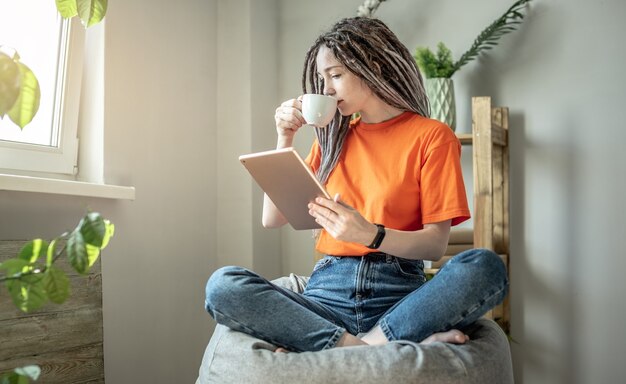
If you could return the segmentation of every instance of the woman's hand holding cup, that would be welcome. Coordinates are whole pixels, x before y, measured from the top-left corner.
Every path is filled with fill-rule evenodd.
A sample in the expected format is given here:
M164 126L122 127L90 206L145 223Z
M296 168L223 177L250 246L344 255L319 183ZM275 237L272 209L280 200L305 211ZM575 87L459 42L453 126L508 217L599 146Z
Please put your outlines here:
M286 147L292 145L294 135L302 126L307 124L317 127L324 127L328 125L335 115L337 108L337 101L334 97L317 94L305 94L295 99L291 99L284 102L276 109L275 120L279 142L278 147Z
M291 99L284 102L276 109L275 118L276 127L278 135L279 143L282 141L286 141L286 146L291 146L293 137L300 127L306 124L306 122L302 114L302 101L301 103L302 95L296 99Z

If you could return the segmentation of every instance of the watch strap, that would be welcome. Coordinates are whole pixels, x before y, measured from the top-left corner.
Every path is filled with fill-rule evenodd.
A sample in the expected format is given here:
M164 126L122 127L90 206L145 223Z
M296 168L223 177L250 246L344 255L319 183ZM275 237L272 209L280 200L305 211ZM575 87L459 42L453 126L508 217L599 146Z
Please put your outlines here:
M377 227L377 232L371 244L367 246L368 248L373 249L378 249L380 246L384 238L386 233L385 228L382 224L375 224Z

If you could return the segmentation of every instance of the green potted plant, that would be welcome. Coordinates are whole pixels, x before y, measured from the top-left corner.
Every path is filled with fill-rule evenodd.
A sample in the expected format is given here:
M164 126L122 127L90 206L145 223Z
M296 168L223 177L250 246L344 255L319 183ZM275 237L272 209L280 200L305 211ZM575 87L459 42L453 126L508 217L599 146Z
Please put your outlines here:
M414 56L417 63L425 79L425 89L430 103L431 113L431 117L445 123L454 131L456 128L456 110L454 88L454 84L451 77L454 72L454 65L451 52L443 42L439 42L437 46L437 54L433 53L429 48L423 47L418 47Z
M454 63L451 51L443 42L438 43L436 54L426 47L417 47L414 57L418 66L426 78L425 83L426 92L431 104L431 117L447 124L454 131L456 127L456 113L454 91L454 86L451 76L463 66L476 58L479 54L496 46L500 37L515 30L517 25L521 23L524 17L523 7L532 0L517 0L505 13L493 22L479 34L470 48Z
M38 309L49 301L55 304L63 304L70 295L70 281L66 274L56 263L65 254L69 265L77 272L82 275L86 275L99 258L102 249L106 247L114 233L114 224L103 218L98 212L90 212L82 218L74 230L66 232L49 242L41 239L35 239L28 242L24 245L16 257L0 260L0 301L6 300L8 295L19 310L28 313ZM12 371L0 373L0 384L25 384L38 379L41 371L39 367L34 365L16 368Z

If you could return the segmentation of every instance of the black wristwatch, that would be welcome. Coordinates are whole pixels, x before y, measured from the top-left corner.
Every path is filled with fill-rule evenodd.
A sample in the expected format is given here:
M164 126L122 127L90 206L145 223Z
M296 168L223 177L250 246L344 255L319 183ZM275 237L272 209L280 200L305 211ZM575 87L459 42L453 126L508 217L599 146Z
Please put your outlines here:
M385 228L382 224L375 224L377 227L377 233L371 244L367 246L368 248L373 249L378 249L380 246L384 238L386 233Z

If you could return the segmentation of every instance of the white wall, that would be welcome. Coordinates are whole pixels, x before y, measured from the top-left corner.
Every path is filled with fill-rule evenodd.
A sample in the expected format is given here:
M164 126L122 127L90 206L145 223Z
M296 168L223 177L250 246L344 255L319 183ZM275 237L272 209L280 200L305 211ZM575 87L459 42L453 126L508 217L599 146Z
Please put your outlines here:
M621 20L626 13L626 3L620 0L590 2L578 0L535 0L521 29L503 38L498 47L487 56L464 67L454 76L457 95L458 131L469 132L471 123L470 96L491 95L495 104L510 107L511 143L511 273L513 349L516 383L622 383L626 368L620 361L626 350L626 333L621 329L626 322L626 305L621 293L626 291L623 224L626 207L623 197L626 156L622 150L626 135L624 128L626 85L623 67L626 62L626 50L618 37L626 35L626 27ZM390 0L382 4L376 15L390 26L412 52L417 45L435 46L438 41L444 41L457 57L468 48L481 30L502 13L513 1L484 0L464 1ZM353 16L360 1L305 1L283 0L281 4L281 68L284 72L280 89L283 99L299 91L303 55L321 27L329 25L336 16ZM283 232L284 269L308 270L311 263L307 255L288 258L310 242L301 235Z
M261 194L236 158L241 154L253 151L264 144L254 131L261 129L274 132L272 113L258 114L275 103L276 68L270 68L262 74L258 74L258 57L270 64L276 50L274 1L266 1L262 10L257 2L246 0L187 0L180 2L121 2L112 6L107 16L107 126L108 179L137 186L137 199L132 208L124 209L121 222L134 230L119 229L124 239L116 239L120 257L104 263L105 323L105 361L107 382L193 383L214 322L203 309L205 280L219 266L233 264L254 268L270 278L280 276L279 232L262 230L258 213ZM256 53L259 41L263 42L264 53ZM273 146L272 134L264 146ZM126 293L134 288L133 296Z
M136 186L136 201L122 201L0 191L0 239L51 238L72 227L88 209L98 211L116 224L116 234L102 257L103 285L105 372L107 383L189 383L195 381L202 354L215 324L204 309L204 285L209 275L220 265L237 264L258 270L271 278L281 274L279 231L262 230L258 214L260 194L237 160L239 154L274 145L273 113L258 113L275 108L277 87L275 65L258 74L260 57L267 66L276 55L276 3L272 1L225 0L138 1L110 2L106 20L105 103L105 179L107 183ZM271 134L264 140L251 130L262 126Z
M203 309L204 282L219 260L216 255L219 246L216 215L218 210L215 180L217 173L216 149L217 69L216 1L187 0L182 2L150 1L111 2L107 13L105 83L105 176L107 182L136 186L137 194L135 202L117 202L106 212L116 224L116 235L109 251L103 258L103 288L106 380L113 383L136 382L172 383L193 381L198 358L213 326Z
M308 273L313 262L310 232L262 230L259 226L260 192L235 160L240 153L273 147L275 138L272 118L275 106L282 100L299 95L303 56L317 34L339 17L352 16L361 1L247 0L182 0L177 2L129 0L109 3L106 32L105 175L107 182L137 186L137 199L131 202L0 191L0 239L52 237L71 227L88 208L99 211L116 223L116 235L103 257L105 360L107 382L192 383L213 324L202 308L205 278L219 265L235 263L254 268L270 278L288 272ZM622 217L626 212L623 196L625 156L622 151L625 92L623 69L626 51L616 39L626 33L620 17L626 13L626 3L619 1L535 0L521 30L504 38L492 55L466 66L456 76L459 131L470 130L469 96L491 95L496 103L511 107L512 333L516 381L520 383L619 383L626 372L620 360L626 351L626 337L620 326L626 323L626 308L620 293L626 290ZM388 0L377 12L412 50L418 44L433 46L441 39L459 56L476 35L511 3L495 0L460 1ZM295 145L303 154L308 151L312 134L303 132Z

